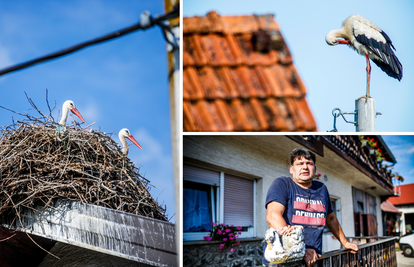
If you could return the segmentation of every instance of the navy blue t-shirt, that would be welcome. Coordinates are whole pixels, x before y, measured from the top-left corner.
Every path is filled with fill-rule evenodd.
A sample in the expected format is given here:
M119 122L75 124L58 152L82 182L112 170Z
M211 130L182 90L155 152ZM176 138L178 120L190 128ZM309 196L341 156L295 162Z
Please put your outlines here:
M334 211L327 188L322 182L316 181L312 181L312 186L308 189L303 188L296 184L291 178L285 177L279 177L273 181L268 191L266 199L266 210L268 204L273 201L280 203L285 206L283 217L288 225L302 225L304 228L304 233L306 248L310 248L315 249L316 253L321 254L322 248L322 239L323 229L326 223L325 222L327 215ZM263 264L268 264L265 258L263 256ZM266 248L266 242L263 252Z

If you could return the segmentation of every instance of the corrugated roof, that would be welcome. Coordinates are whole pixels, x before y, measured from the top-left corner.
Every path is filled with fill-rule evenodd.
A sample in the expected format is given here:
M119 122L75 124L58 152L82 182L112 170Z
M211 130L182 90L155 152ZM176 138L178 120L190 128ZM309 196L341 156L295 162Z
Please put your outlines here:
M414 193L413 195L414 189L414 183L411 184L401 185L401 195L398 197L389 197L388 200L394 205L414 204Z
M221 16L213 11L202 17L188 17L183 19L183 131L316 131L316 124L305 98L306 90L292 62L292 57L280 32L279 25L273 20L273 15Z
M396 213L401 213L392 203L387 200L381 203L381 210L385 212Z

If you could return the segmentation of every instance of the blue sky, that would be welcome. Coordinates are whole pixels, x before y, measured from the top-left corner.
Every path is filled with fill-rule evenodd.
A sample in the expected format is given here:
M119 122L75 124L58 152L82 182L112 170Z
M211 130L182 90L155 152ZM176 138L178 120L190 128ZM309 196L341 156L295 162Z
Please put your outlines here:
M45 99L45 88L49 90L49 101L56 104L60 112L64 100L73 100L88 125L93 122L97 123L92 127L108 133L116 133L111 137L118 142L118 131L123 128L128 128L144 150L130 146L129 156L141 169L146 178L156 187L149 192L162 204L167 204L167 213L170 218L175 214L174 189L172 166L170 111L166 43L158 26L144 31L138 31L110 41L86 48L70 55L16 72L10 73L0 77L0 88L1 92L0 105L19 112L28 112L33 115L38 115L30 107L23 92L28 94L42 111L48 111ZM115 31L138 23L141 11L149 10L153 16L165 13L163 0L151 1L107 1L103 0L43 1L0 1L0 69L24 62ZM12 116L17 119L16 115L0 108L0 126L12 124ZM57 117L57 110L53 116Z
M366 88L366 62L365 58L343 44L333 47L326 45L325 36L330 30L340 28L342 21L352 14L359 14L374 22L388 34L396 49L396 54L403 66L403 77L401 82L388 76L372 62L371 83L371 95L375 100L376 110L384 115L377 116L376 125L377 132L414 132L410 107L414 98L414 79L413 75L414 63L412 25L414 25L414 1L359 0L337 1L321 0L317 1L293 0L289 1L273 0L240 1L220 0L199 1L195 0L183 0L183 16L204 16L210 11L215 10L221 15L274 14L276 21L280 24L282 34L293 56L294 63L307 89L307 101L316 120L319 131L324 132L333 129L333 121L332 110L337 107L344 112L353 112L355 108L355 100L365 94ZM337 124L337 129L341 132L355 132L355 127L339 118ZM347 115L348 120L353 120L353 115Z
M393 172L397 172L404 177L405 181L401 185L414 183L414 135L382 135L382 137L393 154L397 161L397 162L393 168Z

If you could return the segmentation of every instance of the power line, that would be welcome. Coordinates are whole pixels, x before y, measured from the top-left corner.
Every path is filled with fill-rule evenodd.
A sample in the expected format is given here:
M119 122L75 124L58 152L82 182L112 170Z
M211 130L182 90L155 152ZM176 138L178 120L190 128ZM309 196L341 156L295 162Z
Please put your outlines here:
M179 16L179 5L175 5L173 10L163 15L158 16L154 19L147 10L142 13L148 17L147 21L143 22L143 16L141 16L141 21L138 23L126 28L117 31L95 39L76 45L70 47L54 53L49 54L45 56L23 63L22 63L0 70L0 76L11 72L19 70L47 61L69 54L90 46L113 39L130 33L139 30L144 30L156 25L160 26L162 30L167 42L171 44L169 40L166 38L165 31L171 32L167 26L163 22L172 18L175 18Z

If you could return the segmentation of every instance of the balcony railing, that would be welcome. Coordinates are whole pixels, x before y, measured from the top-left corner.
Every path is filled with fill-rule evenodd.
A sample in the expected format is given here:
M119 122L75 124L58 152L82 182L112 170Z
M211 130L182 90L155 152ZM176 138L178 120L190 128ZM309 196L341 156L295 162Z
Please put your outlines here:
M336 266L347 267L376 266L393 267L397 266L395 243L398 238L396 237L385 238L381 237L360 237L352 239L355 243L370 242L363 244L359 245L359 251L354 254L348 250L342 249L328 252L323 254L319 260L312 266L317 267L338 267ZM281 264L270 264L271 267L306 267L305 260ZM378 241L368 242L372 240L376 240Z
M355 165L362 170L370 174L378 180L378 182L391 189L393 188L391 173L386 170L387 169L382 168L377 160L375 155L371 155L369 149L361 146L361 143L357 135L330 135L328 136L322 136L325 140L325 145L331 145L331 149L335 149L341 152L342 154L350 163Z

